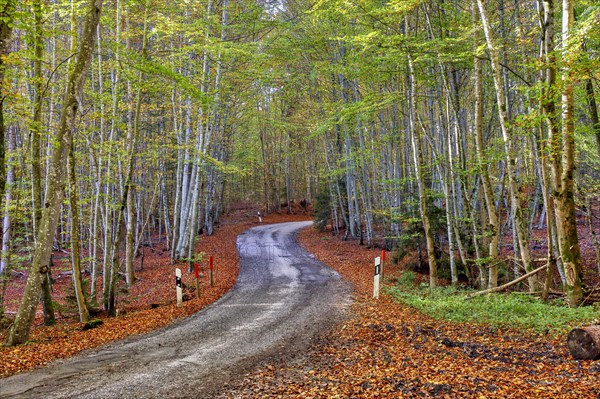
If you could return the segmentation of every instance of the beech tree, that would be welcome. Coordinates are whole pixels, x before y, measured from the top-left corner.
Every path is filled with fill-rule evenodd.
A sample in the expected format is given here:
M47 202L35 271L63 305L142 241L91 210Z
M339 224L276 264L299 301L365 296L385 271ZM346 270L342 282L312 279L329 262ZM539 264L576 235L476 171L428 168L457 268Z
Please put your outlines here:
M562 83L561 103L562 113L562 133L560 138L555 136L550 137L551 155L555 160L552 164L553 184L554 196L556 200L556 207L557 229L560 253L565 268L566 276L565 288L569 302L573 306L579 305L582 299L582 268L577 229L577 219L575 211L574 174L575 167L574 100L574 78L571 65L570 67L572 54L576 52L576 45L573 41L574 15L574 0L562 0L562 63L561 67Z
M49 178L49 183L46 194L48 201L43 209L39 227L37 230L34 256L21 304L14 323L7 339L7 345L13 345L23 343L28 339L35 312L41 284L40 279L48 265L50 258L54 233L58 222L59 212L66 176L63 164L67 158L78 111L80 106L79 101L83 87L84 79L91 60L95 37L95 31L99 21L102 5L101 0L90 0L76 59L69 76L68 85L65 91L59 127L55 137L56 147L50 163Z
M2 99L0 99L0 209L4 209L1 205L4 200L4 195L6 187L6 152L5 148L6 134L5 111L5 94L8 90L8 82L6 82L6 69L5 60L10 51L10 44L9 40L11 36L15 10L15 1L7 0L0 3L0 89L2 93ZM5 262L2 262L2 267L0 267L0 275L6 268Z

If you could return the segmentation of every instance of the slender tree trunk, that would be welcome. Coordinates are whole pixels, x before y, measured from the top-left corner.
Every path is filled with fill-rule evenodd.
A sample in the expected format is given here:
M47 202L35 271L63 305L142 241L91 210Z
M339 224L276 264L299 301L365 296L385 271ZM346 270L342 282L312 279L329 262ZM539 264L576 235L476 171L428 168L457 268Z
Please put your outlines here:
M520 192L518 187L515 160L513 152L513 137L507 114L507 104L505 88L501 68L499 51L495 44L485 7L482 0L477 0L479 10L487 44L490 54L493 77L498 107L498 111L504 146L512 212L514 220L514 228L518 242L522 262L525 269L529 273L532 269L532 263L528 240L525 228L522 207L520 201ZM537 279L535 275L531 275L528 279L529 287L530 292L535 292L538 284Z
M126 284L129 288L134 283L136 278L135 275L134 263L135 259L135 241L136 233L135 235L136 216L134 200L135 193L132 186L129 188L126 203L126 237L125 260L125 274Z
M574 113L574 73L570 68L568 60L575 45L571 38L574 21L574 0L563 0L562 33L562 51L564 60L562 68L562 148L553 147L556 156L560 155L561 169L559 175L556 169L554 178L555 188L557 229L560 253L566 274L566 281L565 290L567 294L568 301L571 306L578 306L583 299L582 284L582 265L577 230L577 219L575 210L574 191L575 150ZM558 144L555 140L553 144Z
M126 250L125 267L126 283L129 288L134 283L135 279L134 261L135 257L135 235L136 216L134 200L135 192L133 182L133 174L130 173L131 180L129 182L129 188L127 189L126 206ZM133 126L128 129L127 141L132 146L129 150L132 154L136 152L135 144L137 143L140 132L142 95L140 86L144 78L144 74L140 72L138 78L138 86L136 96L133 122ZM146 0L144 8L144 18L142 38L142 55L146 57L147 32L148 28L148 0ZM133 171L134 165L133 162L129 166Z
M368 172L367 152L365 142L364 129L359 117L357 115L356 122L356 129L359 148L361 155L362 164L360 170L360 178L361 186L360 194L363 206L365 218L365 223L366 245L370 248L373 244L373 194L371 189L370 180L367 174ZM360 96L358 88L358 80L353 80L352 85L355 103L360 101Z
M429 218L427 206L427 199L425 189L425 180L424 165L421 130L417 126L415 119L416 109L416 81L412 59L409 55L410 89L409 114L410 129L412 133L412 137L413 157L419 194L419 205L425 236L429 266L430 280L430 287L434 288L438 285L437 278L437 261L435 251L434 240Z
M96 156L90 145L90 170L94 170L96 179L94 184L96 193L93 208L91 214L89 250L89 266L91 274L90 279L90 293L89 300L93 307L97 305L97 293L96 284L98 269L98 256L100 239L99 234L100 228L99 221L101 210L102 176L102 162L99 155ZM97 40L96 41L98 54L97 58L98 64L97 77L98 75L98 92L104 93L103 65L102 61L101 34L100 24L96 29ZM99 126L99 133L100 147L103 147L105 135L104 110L105 110L103 97L100 95L98 107L100 111ZM116 2L117 10L119 9L119 1ZM101 154L101 149L98 153Z
M42 200L43 196L42 187L41 154L42 107L43 101L42 95L43 87L43 77L42 70L43 54L42 17L42 0L36 0L33 5L33 9L35 24L34 55L34 106L33 123L31 131L31 154L32 176L32 188L33 226L34 236L41 218Z
M552 64L554 61L553 57L554 15L553 0L547 1L538 0L538 7L540 14L540 24L542 36L540 46L540 59L547 64L547 68L540 71L540 80L545 84L540 101L540 108L546 113L548 137L551 137L557 133L554 130L556 125L554 104L554 100L546 95L549 89L548 85L554 85L555 81L555 72ZM541 177L542 181L542 196L545 207L546 223L547 249L547 257L548 267L546 270L546 276L543 293L544 298L547 298L551 282L552 272L558 268L556 257L554 255L554 238L555 234L554 227L556 222L554 200L549 191L549 181L547 171L548 170L546 153L548 148L548 142L543 139L543 125L539 129L540 143L538 153L539 153Z
M116 186L113 180L114 173L113 158L113 146L118 137L119 125L117 119L119 114L120 100L119 102L120 79L120 69L115 66L111 72L112 93L111 124L110 132L108 138L108 153L106 157L105 170L104 197L104 236L102 288L103 286L102 300L104 309L106 309L110 300L111 291L111 285L112 263L113 257L111 251L114 245L116 233L115 220L115 212L113 209ZM121 42L122 18L121 1L116 0L115 41L117 44L114 55L116 65L120 64L121 56L120 52Z
M486 209L488 217L488 225L485 234L489 236L489 265L488 288L493 288L497 286L498 282L498 270L497 263L499 243L499 235L498 216L491 184L488 167L485 161L485 155L483 137L483 118L484 114L483 79L482 67L480 59L476 56L474 62L475 96L476 96L475 109L475 120L474 124L477 159L481 174ZM475 20L476 6L473 3L473 15Z
M5 81L6 75L6 69L5 60L10 52L9 47L9 40L11 36L16 4L15 0L6 0L0 7L0 89L2 93L7 92L9 83ZM4 115L4 94L1 95L0 102L0 209L2 209L1 203L4 199L4 194L6 183L6 164L5 143L6 129Z
M10 254L12 240L12 236L11 203L13 199L13 186L15 182L15 167L9 162L6 179L6 184L4 204L3 217L2 244L2 252L0 258L0 278L5 277L2 275L8 271L10 264ZM16 135L9 127L8 135L9 152L16 150ZM3 306L0 300L0 317Z
M85 323L89 318L89 314L83 286L81 267L80 244L80 220L79 213L80 211L78 199L78 192L75 168L74 144L71 136L68 160L69 178L69 192L71 216L71 235L73 282L76 300L78 308L80 321Z
M43 60L43 6L41 2L36 0L33 5L35 25L34 54L35 54L34 63L34 108L31 149L32 153L32 193L33 215L33 232L35 238L41 218L42 200L44 196L42 191L41 162L41 150L42 106L43 100L42 96L43 86L42 64ZM42 275L42 300L44 319L45 326L55 325L56 321L51 291L52 280L50 267L50 263L43 277Z
M223 108L224 104L221 92L223 88L223 55L221 50L217 56L217 61L214 84L214 94L213 108L204 139L208 148L214 158L221 161L225 155L224 144L225 139L223 128L225 124L224 118L226 113ZM221 177L220 171L212 165L208 165L205 188L204 209L204 226L208 235L213 234L214 228L214 224L218 217L219 210L219 181ZM229 0L224 0L222 5L220 39L222 44L226 41L229 22ZM265 164L265 178L268 177L270 190L275 190L274 174L268 165L273 162L273 158L270 154L267 158L271 161ZM278 195L267 195L268 200L273 202L275 209L279 207L279 200ZM268 146L264 146L261 150L264 157L269 151ZM266 129L266 125L264 128L262 144L266 144L264 140L267 140ZM271 99L269 99L268 112L271 112Z
M596 139L597 150L600 155L600 118L597 103L595 97L594 86L591 78L586 79L586 89L588 104L593 131Z
M548 252L549 258L556 265L564 285L567 283L562 258L558 258L553 253L559 248L558 241L558 233L556 211L556 197L554 189L559 183L556 178L560 175L561 166L559 158L556 152L560 135L559 130L559 123L555 98L556 76L556 63L554 39L555 32L554 23L555 11L554 0L544 0L539 2L541 31L543 36L541 43L541 57L546 66L542 71L544 83L540 103L546 118L547 132L547 138L544 142L544 155L549 154L542 157L542 166L545 170L546 158L550 161L552 194L546 193L547 197L546 207L547 221L550 225L547 229L549 245L548 246L552 253ZM547 183L546 191L551 184ZM548 177L544 170L547 182Z

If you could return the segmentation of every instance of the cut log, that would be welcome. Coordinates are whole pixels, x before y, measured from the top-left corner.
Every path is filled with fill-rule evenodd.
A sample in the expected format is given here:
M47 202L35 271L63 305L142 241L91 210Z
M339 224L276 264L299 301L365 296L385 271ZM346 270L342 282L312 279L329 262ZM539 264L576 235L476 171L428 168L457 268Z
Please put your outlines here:
M82 324L81 331L84 331L96 328L102 325L103 325L103 321L99 319L92 319Z
M570 352L573 357L578 360L600 360L600 325L594 325L575 329L569 331L567 344Z

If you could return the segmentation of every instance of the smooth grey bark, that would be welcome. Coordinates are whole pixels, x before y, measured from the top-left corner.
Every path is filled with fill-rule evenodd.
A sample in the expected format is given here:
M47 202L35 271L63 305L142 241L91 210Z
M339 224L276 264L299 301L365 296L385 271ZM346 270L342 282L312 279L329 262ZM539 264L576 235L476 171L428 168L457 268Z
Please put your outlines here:
M560 168L553 168L554 192L556 203L557 234L561 258L565 269L566 279L565 289L569 305L574 307L579 305L583 299L582 276L582 263L577 231L577 221L574 198L575 192L574 176L575 166L575 142L574 87L575 74L568 62L562 62L562 91L561 95L562 121L561 144L556 139L552 143L552 150L555 157L560 156ZM574 0L562 0L562 54L564 61L568 60L576 44L572 42L572 32L574 25ZM563 145L559 150L558 145Z
M73 270L72 278L79 315L80 322L86 322L89 318L89 313L83 287L83 283L81 266L80 243L80 210L76 174L74 148L73 138L71 136L71 142L69 148L68 164L69 174L69 192L71 220L71 226L72 272Z
M90 287L89 300L95 307L97 303L97 292L96 283L98 271L98 258L99 248L101 240L99 234L101 230L100 225L101 208L102 178L102 162L99 155L95 153L91 145L89 145L90 152L89 159L90 171L94 170L96 179L94 184L95 188L95 197L90 217L90 238L88 244L88 252L90 276ZM97 25L96 32L97 37L96 42L98 54L97 59L97 82L99 92L104 92L103 75L102 51L101 44L102 42L100 25ZM100 117L98 122L100 147L103 146L105 136L104 105L104 101L102 96L100 96L98 107L100 111ZM117 10L119 10L119 1L117 1Z
M135 157L130 157L130 163L128 166L130 170L126 201L126 238L125 271L126 283L129 288L134 283L135 279L134 261L136 253L135 248L135 235L136 216L134 200L135 194L135 187L133 183L133 169L135 166ZM145 76L143 72L139 72L137 82L138 88L137 88L132 126L128 126L127 141L130 145L129 151L133 155L137 150L136 145L139 139L140 134L142 95L141 84ZM141 53L145 59L147 56L146 51L147 43L148 21L148 0L146 0L144 8L144 16Z
M416 108L417 104L416 97L416 80L412 56L408 56L410 85L409 118L410 129L412 136L413 159L419 196L419 207L425 236L429 267L429 280L430 288L435 288L438 284L437 267L437 263L434 240L428 213L427 200L425 188L424 158L423 155L421 129L417 126L416 119Z
M43 196L41 168L41 141L43 89L42 82L43 77L42 73L43 51L43 4L36 0L33 5L35 31L34 46L34 74L35 78L34 87L34 105L31 149L32 153L32 195L33 217L33 232L35 238L37 234L37 229L41 220L42 201ZM47 326L56 324L56 320L51 291L52 279L49 266L42 278L42 301L44 320L44 324Z
M222 94L223 64L223 54L221 49L217 56L217 63L215 73L213 107L209 124L207 126L207 133L205 139L207 141L212 158L219 162L223 160L225 156L225 132L224 132L226 113L224 101ZM214 225L219 216L220 198L220 187L222 175L217 166L208 164L207 171L205 191L204 216L204 225L207 234L212 235L214 230ZM229 0L223 0L222 6L220 39L221 43L225 43L227 36L227 32L229 21ZM274 194L271 200L276 201L274 205L278 210L280 206L278 192L275 186L275 181L272 180L270 188L275 190ZM264 146L266 144L263 139L263 152L267 150ZM193 242L193 236L191 236L189 241ZM268 173L270 177L275 173ZM190 233L196 235L195 230ZM190 252L193 246L190 243ZM271 104L268 109L271 111Z
M3 214L2 245L2 251L0 257L0 277L3 277L3 275L9 268L13 234L12 233L12 221L10 209L13 198L13 186L15 182L15 168L10 161L9 163L6 178L6 183ZM10 127L8 130L8 148L9 152L16 150L15 133ZM0 309L2 309L2 302L0 302Z
M499 255L499 227L498 214L496 208L493 190L491 183L488 166L486 162L484 149L485 145L483 137L483 118L484 114L483 77L481 61L478 56L474 56L475 105L475 114L474 129L476 146L477 160L481 175L483 189L488 220L488 225L486 230L486 234L489 238L489 263L488 288L493 288L497 286L498 282L498 272L497 259ZM476 11L477 5L473 1L473 19L476 19Z
M6 69L5 60L10 51L9 46L9 40L12 34L12 28L16 10L16 2L13 0L4 1L0 11L0 85L3 91L8 84L5 80L6 76ZM6 183L6 157L5 144L6 128L4 110L4 96L0 100L0 202L4 200L4 194Z
M114 68L111 72L112 94L111 125L108 140L109 150L106 159L105 167L104 200L103 208L104 214L104 246L103 250L102 299L103 307L109 302L109 297L111 290L111 280L110 282L112 258L111 249L114 244L116 231L115 230L115 223L114 200L116 188L113 179L114 168L112 147L118 136L118 126L117 122L119 106L120 74L119 68ZM121 43L121 1L117 0L116 7L116 15L115 40L118 45L115 47L114 57L117 64L121 61L120 47Z
M10 229L11 223L8 205L11 199L11 189L7 187L14 178L14 169L9 166L7 174L5 142L7 135L4 114L4 97L0 101L0 207L3 211L2 251L0 263L0 276L8 268L8 249L11 238L11 233ZM6 75L6 70L5 59L8 55L9 51L9 40L12 33L12 27L15 10L15 1L6 1L0 11L0 88L4 93L5 87L9 83L5 81ZM14 140L9 132L8 137L9 147Z
M500 61L500 53L495 43L485 6L482 0L477 0L478 6L487 46L490 54L494 85L495 89L498 108L498 113L504 146L512 215L514 223L513 227L517 240L520 252L520 257L524 267L527 272L532 271L532 260L527 237L523 220L523 211L520 203L519 192L515 162L513 151L513 135L509 123L507 111L507 100L505 86L505 80L502 73ZM537 290L538 281L535 275L531 275L528 279L530 293Z

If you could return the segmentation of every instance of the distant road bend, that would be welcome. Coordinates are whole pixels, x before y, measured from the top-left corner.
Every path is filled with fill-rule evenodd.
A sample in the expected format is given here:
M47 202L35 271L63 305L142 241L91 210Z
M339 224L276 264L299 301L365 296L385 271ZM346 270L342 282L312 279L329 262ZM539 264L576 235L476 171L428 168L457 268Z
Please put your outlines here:
M350 287L337 273L316 260L296 243L295 234L299 229L309 226L311 222L293 222L260 226L250 229L238 237L237 244L241 258L240 273L235 287L221 299L191 317L166 328L144 335L128 339L68 360L56 362L46 367L0 380L0 398L209 398L222 387L225 382L240 376L243 372L264 362L292 356L306 348L311 337L328 330L341 319L351 299Z

